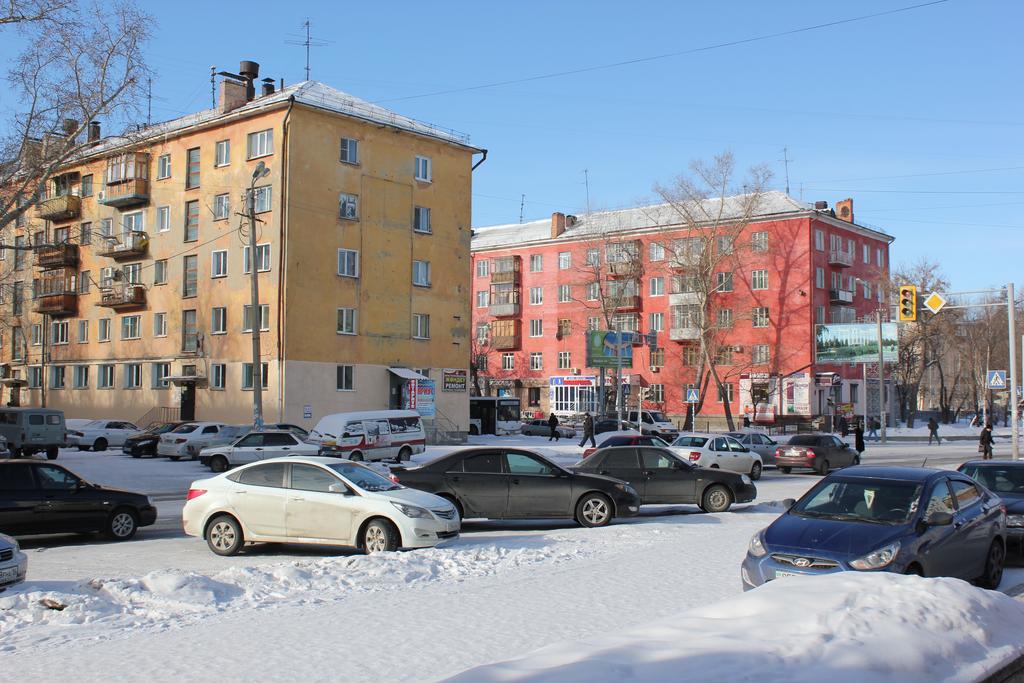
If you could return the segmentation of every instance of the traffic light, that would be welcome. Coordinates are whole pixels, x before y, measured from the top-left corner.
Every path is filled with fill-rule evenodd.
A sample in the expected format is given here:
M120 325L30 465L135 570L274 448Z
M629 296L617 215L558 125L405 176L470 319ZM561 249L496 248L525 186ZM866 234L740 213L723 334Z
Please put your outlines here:
M651 396L650 388L646 387L641 387L639 391L639 399L642 403L650 400Z
M917 318L917 287L914 285L901 285L899 288L899 313L898 318L900 322L914 322Z

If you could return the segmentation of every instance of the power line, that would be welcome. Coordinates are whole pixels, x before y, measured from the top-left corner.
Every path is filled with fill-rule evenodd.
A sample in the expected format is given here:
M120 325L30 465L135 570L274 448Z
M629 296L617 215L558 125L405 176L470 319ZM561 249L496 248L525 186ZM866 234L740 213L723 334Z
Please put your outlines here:
M799 34L909 11L946 3L950 0L933 0L931 1L889 10L767 34L656 55L631 59L622 61L512 79L400 97L377 100L375 104L393 102L466 92L586 73L693 54Z
M941 176L1006 171L1024 170L1024 166L1011 166L1007 167L1001 167L977 169L971 169L911 174L867 177L833 179L810 181L808 182L854 182L872 180L882 180Z
M909 194L950 194L957 195L961 194L966 195L1017 195L1024 194L1024 191L978 190L889 190L867 189L833 188L805 188L810 191L865 194L866 193Z

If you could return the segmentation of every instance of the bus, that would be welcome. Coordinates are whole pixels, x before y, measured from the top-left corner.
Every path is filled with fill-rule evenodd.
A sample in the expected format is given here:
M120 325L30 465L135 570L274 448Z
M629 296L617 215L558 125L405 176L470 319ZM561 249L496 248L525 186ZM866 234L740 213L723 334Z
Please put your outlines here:
M520 399L515 397L470 397L470 435L488 434L503 435L520 433L521 426Z

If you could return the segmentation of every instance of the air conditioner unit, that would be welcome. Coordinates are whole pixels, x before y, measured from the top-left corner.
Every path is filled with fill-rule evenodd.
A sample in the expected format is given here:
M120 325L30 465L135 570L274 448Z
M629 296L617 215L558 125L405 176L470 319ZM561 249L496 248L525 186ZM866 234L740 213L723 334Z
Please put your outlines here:
M96 192L97 202L101 202L105 201L106 195L105 191L100 190Z
M660 367L652 367L651 370L652 373L659 373L660 371Z
M735 353L743 353L744 347L742 346L733 346L731 350Z
M571 368L570 370L571 374L575 375L579 375L581 371L579 368Z

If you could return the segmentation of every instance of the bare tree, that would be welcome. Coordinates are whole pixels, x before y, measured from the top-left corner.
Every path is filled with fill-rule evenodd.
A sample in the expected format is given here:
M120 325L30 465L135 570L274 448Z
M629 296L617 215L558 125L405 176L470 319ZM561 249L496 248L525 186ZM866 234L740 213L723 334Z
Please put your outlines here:
M72 0L4 0L0 5L0 26L33 23L55 19L72 4Z

